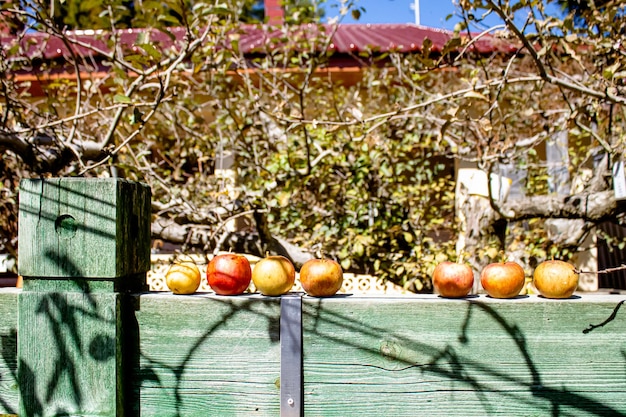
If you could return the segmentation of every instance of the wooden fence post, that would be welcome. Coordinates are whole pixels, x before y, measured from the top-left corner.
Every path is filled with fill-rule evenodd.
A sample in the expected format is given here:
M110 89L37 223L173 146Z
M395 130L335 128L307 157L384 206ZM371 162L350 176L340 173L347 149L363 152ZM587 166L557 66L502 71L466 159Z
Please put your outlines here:
M150 266L150 189L146 185L120 179L57 178L53 179L26 179L21 182L19 214L19 272L24 278L23 290L18 299L18 376L20 396L19 417L40 416L125 416L125 394L128 390L124 370L132 367L124 361L128 355L121 354L133 343L132 338L124 337L123 332L129 332L126 322L122 327L122 318L130 303L128 293L145 289L146 273Z

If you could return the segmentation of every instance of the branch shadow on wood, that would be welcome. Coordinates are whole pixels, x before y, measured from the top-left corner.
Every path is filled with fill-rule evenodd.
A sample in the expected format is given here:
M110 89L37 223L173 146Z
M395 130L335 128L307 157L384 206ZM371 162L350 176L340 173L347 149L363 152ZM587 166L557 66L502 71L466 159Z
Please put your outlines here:
M0 353L2 358L2 362L7 366L10 373L10 377L15 381L17 381L17 365L16 361L17 355L17 331L15 328L11 328L8 334L0 334ZM0 397L0 409L5 410L8 414L13 414L17 413L17 410L13 408L10 402ZM2 375L0 373L0 384L6 383L2 379Z
M549 366L555 366L537 351L536 334L526 328L527 318L519 318L509 310L507 314L480 299L455 301L451 319L455 326L421 334L425 326L439 326L434 321L412 327L422 319L418 313L407 311L405 317L413 317L387 326L378 316L381 310L353 310L354 305L328 309L325 299L307 298L303 305L304 333L305 411L325 415L321 408L306 411L308 406L316 407L328 400L328 415L335 415L331 410L342 410L341 398L353 411L363 391L374 390L380 401L374 411L380 415L408 415L397 410L413 410L427 404L425 399L439 391L437 399L450 402L470 400L482 415L502 414L502 403L513 404L544 415L625 416L622 402L606 403L587 386L580 390L568 384L569 373L561 373L558 381ZM260 352L249 350L242 353L238 348L238 338L261 337L260 328L267 325L266 341L276 343L279 339L278 317L272 311L259 308L259 304L279 301L273 298L180 296L151 294L146 300L147 311L135 311L150 316L139 320L144 341L133 379L136 394L147 393L146 397L136 402L134 412L143 415L189 416L202 410L209 415L223 415L215 411L230 397L234 398L230 412L236 415L272 415L273 408L262 408L268 404L249 404L241 399L250 397L239 391L231 392L219 384L230 387L253 386L259 379L249 371L269 366L259 359ZM506 346L499 361L492 362L475 350L484 334L491 334L492 342ZM223 336L228 327L234 332L229 345L214 343ZM267 402L279 404L279 394L278 390L266 393ZM177 349L161 350L176 340ZM241 366L242 361L258 362L252 367ZM434 303L411 304L429 309ZM614 360L626 360L622 349ZM328 372L328 380L318 381L323 372ZM171 331L168 341L156 341ZM180 322L175 325L163 323L164 319ZM248 328L256 328L254 335L246 333ZM376 385L387 378L390 385ZM232 360L237 366L222 366ZM488 326L492 333L484 332L482 326ZM313 349L319 349L316 356L310 357ZM325 395L333 390L332 400ZM236 323L244 323L243 327L231 326ZM232 374L224 374L224 369L232 370ZM448 309L443 303L436 308ZM135 295L140 303L143 295ZM434 340L428 335L439 334ZM218 393L223 387L228 393Z
M84 409L86 404L94 401L94 396L110 394L92 392L93 385L102 383L98 378L104 379L99 373L106 364L116 360L115 317L115 308L113 304L105 306L99 303L99 297L109 296L112 301L115 294L96 294L91 292L88 281L81 279L73 279L75 291L61 292L25 292L21 294L20 309L24 308L20 324L29 335L19 353L18 379L21 409L29 416L56 416L71 415ZM74 272L78 269L71 259L62 259L62 263Z
M575 392L564 387L557 388L547 383L533 357L533 352L528 346L528 340L520 327L503 316L490 306L479 301L467 300L466 316L463 320L456 340L451 339L443 346L421 341L417 338L405 336L404 329L373 326L354 316L323 308L323 299L316 303L306 303L302 314L309 317L304 329L310 339L324 338L345 349L358 351L368 357L377 358L368 363L341 363L341 359L331 360L332 353L328 352L329 364L319 363L321 367L337 365L337 372L341 373L341 366L379 369L390 375L398 372L398 379L410 372L417 372L422 376L433 375L452 384L450 395L458 388L462 392L469 390L477 397L487 416L494 413L498 405L493 403L494 393L503 401L521 401L535 404L537 400L546 400L552 416L570 415L571 410L593 416L626 416L624 412L580 392ZM478 336L470 334L468 330L476 314L483 314L498 325L517 349L504 360L513 361L520 356L526 372L512 372L504 366L480 361L474 356L463 355L464 349L470 349L471 341ZM307 386L305 369L305 391L312 392L316 390L315 383L309 382ZM359 341L386 341L380 346ZM396 402L386 399L396 407L403 397L399 396ZM516 391L508 391L505 386L518 386ZM307 345L305 341L305 368L307 364ZM340 382L335 381L331 384L338 390ZM346 392L343 397L350 397L350 392ZM415 356L424 360L414 361ZM351 388L352 383L344 385ZM421 393L417 390L415 396Z
M258 307L262 304L279 304L279 298L252 299L247 297L225 297L211 298L209 303L202 305L208 312L220 308L221 314L218 319L208 313L209 317L198 317L198 321L194 328L181 328L185 334L197 333L197 336L178 340L180 352L176 357L163 357L162 352L155 351L147 352L145 347L144 351L137 350L140 357L135 366L135 373L133 377L134 415L143 415L147 412L142 408L141 393L145 390L157 389L160 395L169 396L173 399L159 409L159 413L172 416L197 415L201 412L207 415L221 415L218 411L211 409L220 388L207 392L199 397L187 395L189 380L194 381L197 377L198 355L202 355L203 369L212 363L226 364L230 361L240 361L244 358L254 364L254 351L247 354L237 351L237 345L229 346L230 351L223 351L223 344L218 347L213 345L217 333L232 325L236 325L241 320L245 323L251 317L255 317L260 328L254 329L266 334L267 341L271 344L277 344L279 340L279 309L276 309L276 315L262 312ZM209 379L216 378L215 380L198 382L194 392L201 389L211 383L219 385L219 377L211 375ZM260 405L238 403L238 407L251 412L259 411ZM222 383L232 383L238 379L240 375L232 375L230 380ZM193 300L193 297L177 296L186 301ZM187 315L191 312L177 310L177 314ZM200 403L205 403L205 409L198 408ZM201 303L207 300L199 298L195 300ZM135 312L140 312L141 308L138 304ZM141 296L136 296L137 303L141 301ZM238 335L243 339L247 336L243 333ZM233 396L241 396L243 393L233 393ZM167 330L171 327L168 323Z

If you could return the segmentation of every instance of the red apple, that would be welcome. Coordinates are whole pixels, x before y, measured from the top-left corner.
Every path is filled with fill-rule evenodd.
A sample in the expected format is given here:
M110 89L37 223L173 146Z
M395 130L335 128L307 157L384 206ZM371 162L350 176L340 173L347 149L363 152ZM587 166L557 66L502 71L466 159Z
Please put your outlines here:
M243 255L231 253L217 255L208 263L206 271L208 284L218 295L238 295L244 293L248 287L251 281L251 268L248 259Z
M322 297L335 295L341 288L343 283L343 272L341 266L334 260L322 258L324 259L312 259L304 263L300 271L300 282L305 292L309 295L317 297Z
M267 256L256 263L252 272L252 279L256 289L264 295L273 296L278 296L286 293L291 290L295 282L295 269L290 260L282 256L277 255L275 256Z
M435 291L443 297L452 298L458 298L467 296L473 287L474 279L474 275L470 265L446 261L438 264L433 271L432 282Z
M498 263L492 263L486 266L481 272L480 278L482 287L486 291L488 295L494 298L512 298L518 296L525 284L525 273L522 267L518 264L514 262L502 262Z
M571 297L577 288L578 284L579 276L573 265L563 261L557 260L542 261L534 271L533 282L538 292L543 296L547 298L567 298Z

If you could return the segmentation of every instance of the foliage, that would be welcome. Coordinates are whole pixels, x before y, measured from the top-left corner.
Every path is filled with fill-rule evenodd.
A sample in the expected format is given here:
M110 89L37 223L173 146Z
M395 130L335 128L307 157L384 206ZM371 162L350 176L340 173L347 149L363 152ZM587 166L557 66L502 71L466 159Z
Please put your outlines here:
M483 27L495 13L504 24L488 30L500 37L518 43L520 53L509 57L496 71L505 69L501 77L494 72L481 78L477 84L493 83L482 91L489 107L481 116L483 125L488 118L489 138L496 146L479 146L484 152L478 159L478 164L488 170L499 171L503 165L521 168L528 176L522 191L527 200L513 200L500 207L495 203L496 217L505 218L510 224L509 239L524 250L523 258L531 264L551 256L571 257L594 225L603 221L622 221L622 209L611 199L611 164L624 158L624 89L623 85L624 47L618 39L626 23L623 6L604 2L605 12L572 7L562 17L546 14L547 3L539 1L523 2L512 1L496 2L482 0L463 3L465 23L459 30L468 31L473 23ZM558 212L576 195L584 194L587 201L601 201L600 192L606 192L608 208L599 216L588 216L587 208L568 213ZM557 159L547 160L547 154L558 140L570 151ZM554 222L553 218L568 218L573 220ZM507 249L506 242L500 241L501 249ZM539 204L545 204L544 210L536 210Z
M256 23L263 22L265 18L263 4L263 0L227 0L220 2L212 2L188 0L167 0L163 1L145 0L136 1L132 0L94 0L90 1L72 0L29 0L22 4L22 8L31 8L37 11L38 15L36 27L43 30L42 24L49 20L56 28L77 29L96 29L156 27L162 26L171 27L177 27L189 24L186 19L193 15L192 10L213 4L238 11L237 16L240 21L248 23ZM297 23L317 21L323 14L323 10L309 0L288 0L283 2L289 23Z
M594 1L586 0L557 0L557 2L565 12L572 13L576 21L582 25L586 25L586 22L589 21L590 16L595 13L601 13L614 8L619 7L619 3L612 0L598 0Z
M410 280L419 277L418 288L427 280L436 256L452 255L453 243L450 239L454 226L453 170L450 162L435 155L439 144L432 133L420 132L420 125L413 120L407 119L392 122L372 132L360 126L301 126L280 137L282 143L261 164L265 169L259 172L255 166L240 165L242 182L250 185L254 194L261 196L270 210L269 217L276 231L305 246L316 247L339 259L344 268L372 273L408 285ZM371 70L361 84L351 88L343 87L329 88L316 84L306 96L305 117L311 120L347 119L361 113L389 110L408 98L405 86L395 84L395 75L385 70ZM245 162L263 153L251 147ZM268 113L273 112L272 104L262 101L258 104ZM313 156L308 156L302 143L311 142ZM296 97L285 97L284 104L296 102Z
M487 263L505 249L530 263L556 253L571 254L595 224L608 219L620 220L623 209L612 197L609 165L624 153L624 47L617 38L624 30L623 12L585 14L587 26L576 24L573 12L561 18L546 15L544 2L461 1L465 24L440 52L426 39L418 53L364 53L353 58L367 67L358 82L331 82L325 70L334 55L329 47L334 25L286 25L251 52L242 45L250 14L242 2L161 2L129 16L120 3L93 1L85 11L101 10L97 15L66 14L67 21L54 20L48 3L25 8L7 2L1 10L17 36L3 41L0 69L2 88L0 144L4 150L2 173L4 206L13 209L17 191L16 175L118 175L147 182L153 189L155 223L162 220L183 227L184 237L157 236L208 252L224 248L227 220L248 218L246 233L254 234L256 215L263 214L273 235L285 238L304 249L336 258L348 269L373 273L416 290L429 290L429 274L436 263L467 251L475 265ZM471 213L455 199L455 164L472 164L489 173L520 174L519 198L481 200L481 210ZM62 59L43 60L37 48L21 43L27 28L35 28L60 41L68 51ZM66 31L66 25L81 27L85 22L116 29L137 25L155 30L95 32L101 44L90 44ZM292 2L286 22L308 22L319 17L318 2ZM570 151L560 162L546 158L557 137L565 140ZM574 233L551 233L554 217L578 221ZM496 14L504 24L480 34L470 29ZM221 169L233 153L237 180ZM6 250L16 247L13 233L2 240ZM16 224L9 211L1 211L4 224ZM350 1L343 1L341 12L358 11ZM486 41L492 46L488 54L475 47ZM45 77L63 71L79 77ZM25 76L28 72L40 75L39 83ZM64 6L81 8L83 3L67 1ZM466 211L464 224L454 214ZM454 245L460 233L464 247Z

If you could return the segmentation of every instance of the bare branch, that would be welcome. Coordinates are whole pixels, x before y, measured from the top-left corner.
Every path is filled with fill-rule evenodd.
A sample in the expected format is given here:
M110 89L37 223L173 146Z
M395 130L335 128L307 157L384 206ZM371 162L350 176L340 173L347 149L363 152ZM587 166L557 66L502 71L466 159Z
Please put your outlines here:
M519 200L504 203L501 207L502 213L510 220L522 220L536 218L550 218L581 219L592 222L597 223L609 218L619 212L624 212L625 209L619 206L612 190L593 193L574 194L569 196L547 195L529 197Z

